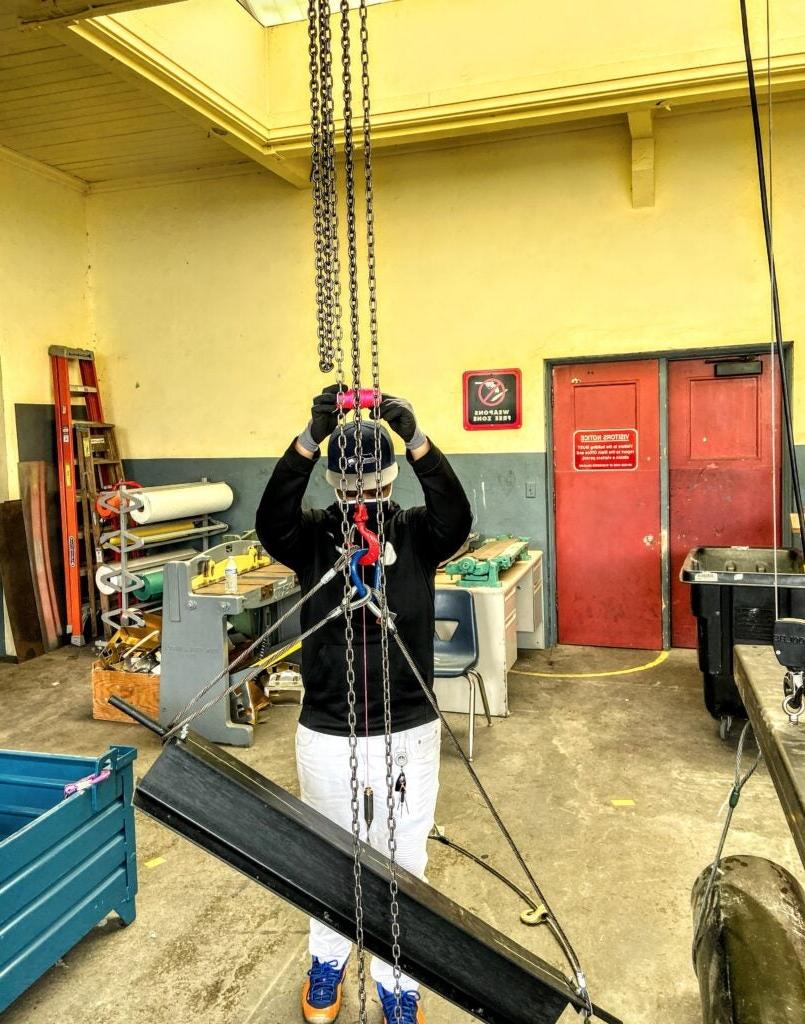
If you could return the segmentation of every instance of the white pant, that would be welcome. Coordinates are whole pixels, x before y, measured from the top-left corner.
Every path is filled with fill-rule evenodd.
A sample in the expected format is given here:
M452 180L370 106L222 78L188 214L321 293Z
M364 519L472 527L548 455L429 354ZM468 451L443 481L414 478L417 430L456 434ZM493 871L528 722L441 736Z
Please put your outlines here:
M407 783L403 808L396 793L396 861L402 867L423 879L427 862L427 837L433 826L439 781L440 725L438 721L392 734L393 779L395 784L402 769ZM296 761L302 800L348 831L352 828L349 738L316 732L300 725L296 737ZM358 736L359 805L361 810L361 838L383 854L388 855L387 792L384 735L367 738ZM343 965L351 950L350 941L320 922L311 918L309 948L311 956ZM394 989L393 967L374 957L371 963L371 977L389 991ZM363 785L371 786L374 791L374 819L367 838L363 812ZM401 991L418 990L417 982L402 974Z

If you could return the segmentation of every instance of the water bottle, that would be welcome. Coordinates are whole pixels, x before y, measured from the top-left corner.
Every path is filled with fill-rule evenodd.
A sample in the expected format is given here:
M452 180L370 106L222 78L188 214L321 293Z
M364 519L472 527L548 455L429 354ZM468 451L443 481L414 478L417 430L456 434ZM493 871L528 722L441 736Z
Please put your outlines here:
M237 564L234 556L230 556L227 562L224 573L224 589L226 594L238 594Z

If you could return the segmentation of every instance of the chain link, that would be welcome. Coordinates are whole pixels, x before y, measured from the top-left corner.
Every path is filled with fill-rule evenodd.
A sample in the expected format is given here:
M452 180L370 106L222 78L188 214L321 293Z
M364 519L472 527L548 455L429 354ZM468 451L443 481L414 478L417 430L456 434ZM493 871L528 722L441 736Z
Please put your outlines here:
M325 309L326 301L324 217L322 123L320 78L321 74L319 51L319 28L317 0L308 0L308 43L310 86L311 130L311 181L313 196L313 216L317 332L317 344L320 370L330 373L333 368L333 355L328 336Z
M368 32L368 16L366 0L361 0L359 9L360 23L360 49L362 96L362 128L367 267L367 283L372 384L375 395L374 422L375 488L377 500L377 533L381 549L379 603L380 607L381 663L384 727L389 873L389 905L392 941L392 960L395 1002L395 1019L399 1021L401 1014L401 956L398 888L394 769L393 762L391 699L387 589L383 559L385 552L385 517L382 499L381 452L381 438L379 422L380 392L379 340L377 308L376 246L374 220Z
M341 304L338 199L336 172L331 30L328 0L308 0L309 59L311 88L311 125L317 336L320 368L328 373L335 367L338 384L344 384L343 313ZM377 531L381 553L379 593L388 841L390 872L390 909L397 1020L401 1017L399 908L396 857L397 850L392 735L389 641L389 613L382 556L385 549L385 519L382 501L381 437L379 422L380 387L369 83L367 13L365 0L360 1L360 47L362 102L362 130L368 284L368 321L370 338L372 383L376 395L374 417L375 494L377 501ZM348 488L349 467L346 454L347 414L339 411L337 432L342 538L342 550L347 550L352 529L347 492L354 489L357 503L364 500L363 443L360 406L361 368L356 195L353 120L352 64L349 1L340 0L341 72L343 96L345 216L348 282L351 389L354 393L354 488ZM363 925L363 901L360 855L360 814L357 745L356 683L353 618L348 606L351 590L349 567L345 564L343 597L346 622L346 671L348 706L349 748L360 1023L366 1022L366 979Z
M324 317L328 350L335 353L335 365L338 383L343 382L342 317L340 279L339 225L337 202L337 181L335 157L335 139L332 58L332 41L329 0L318 0L319 6L318 12L320 32L319 58L321 79L319 85L321 98L322 172L322 200L324 213L323 236L325 292Z
M352 385L355 397L353 416L355 469L357 478L356 489L356 503L363 500L362 438L360 428L361 416L359 395L360 385L360 351L357 272L357 244L352 126L351 68L349 4L348 0L341 0L340 11L344 138L345 193ZM360 810L358 796L357 722L356 709L356 682L354 662L354 633L351 613L347 611L347 670L351 800L354 862L353 867L355 889L359 1003L359 1022L363 1024L367 1021L366 998L366 976L363 925L363 907L360 850ZM347 464L345 449L345 417L340 417L339 428L340 462L342 498L342 533L348 529ZM345 601L351 588L348 570L345 570Z
M329 0L308 0L309 59L311 82L311 111L312 167L318 343L320 369L326 373L335 369L337 382L344 384L340 274L339 227L338 221L331 33ZM350 786L353 850L353 869L360 1024L366 1024L366 972L364 940L357 740L356 683L353 618L350 608L351 586L349 563L346 559L343 566L343 607L345 618L345 652L348 710ZM343 552L349 551L352 528L347 499L346 415L339 411L337 433L340 486L339 499ZM355 251L354 196L352 203L353 222L348 224L351 330L353 357L352 375L354 387L359 387L360 371L357 331L356 287L357 255Z

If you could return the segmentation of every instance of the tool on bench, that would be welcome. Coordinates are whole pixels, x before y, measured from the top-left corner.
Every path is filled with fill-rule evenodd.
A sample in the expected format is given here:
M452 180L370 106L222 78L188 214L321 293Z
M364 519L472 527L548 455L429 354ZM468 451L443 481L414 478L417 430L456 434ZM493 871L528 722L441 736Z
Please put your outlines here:
M459 577L457 585L461 587L497 587L501 586L500 573L510 568L516 561L527 561L530 557L528 553L529 538L500 537L496 540L486 542L474 552L448 563L443 569L446 574Z

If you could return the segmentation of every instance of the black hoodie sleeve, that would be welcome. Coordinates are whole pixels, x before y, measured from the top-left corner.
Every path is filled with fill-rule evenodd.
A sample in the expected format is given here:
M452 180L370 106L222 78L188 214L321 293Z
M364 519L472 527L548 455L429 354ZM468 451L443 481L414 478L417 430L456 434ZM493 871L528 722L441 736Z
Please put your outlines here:
M423 489L426 507L413 510L412 522L417 532L417 542L421 553L434 567L455 553L466 540L472 526L472 512L466 493L444 454L432 442L429 452L416 461L408 453L408 460Z
M266 486L256 516L256 530L259 540L270 555L299 574L309 565L313 557L312 540L314 522L312 515L302 512L302 500L311 474L319 456L309 459L301 455L296 449L294 440L277 464Z

